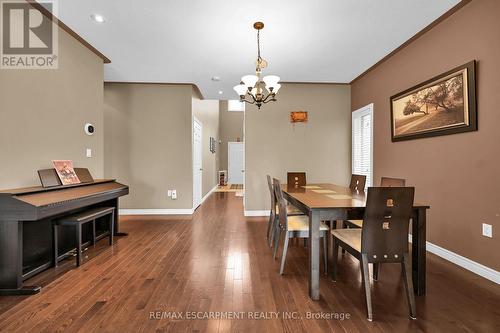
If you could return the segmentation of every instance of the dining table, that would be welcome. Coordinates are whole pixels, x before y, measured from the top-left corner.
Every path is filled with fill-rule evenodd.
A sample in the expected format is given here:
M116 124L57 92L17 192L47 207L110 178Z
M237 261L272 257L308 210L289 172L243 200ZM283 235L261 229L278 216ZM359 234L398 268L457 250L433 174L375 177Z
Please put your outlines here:
M282 188L285 199L309 217L309 271L308 275L309 293L310 299L319 300L320 296L320 221L334 221L352 219L363 219L367 196L365 192L353 190L348 187L325 183L317 184L308 184L303 186L283 184ZM412 276L415 295L425 295L426 291L426 214L430 206L425 204L414 203L411 224L412 252Z

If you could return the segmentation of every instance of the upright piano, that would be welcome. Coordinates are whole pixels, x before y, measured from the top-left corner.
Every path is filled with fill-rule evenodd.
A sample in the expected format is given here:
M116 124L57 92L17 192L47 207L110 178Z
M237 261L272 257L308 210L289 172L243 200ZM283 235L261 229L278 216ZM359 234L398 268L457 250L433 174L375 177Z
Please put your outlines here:
M41 289L37 286L23 286L23 281L44 270L54 265L52 257L53 238L52 227L53 220L63 216L96 207L114 207L117 212L119 197L129 194L129 187L109 179L107 180L97 180L87 183L46 188L42 187L34 187L0 191L0 295L12 295L33 294ZM59 252L68 255L75 249L75 240L74 233L68 232L67 228L59 228L58 245ZM97 240L109 234L109 220L96 221ZM91 225L84 225L83 234L84 242L90 243L92 235ZM125 235L119 231L118 214L115 214L114 231L116 236Z

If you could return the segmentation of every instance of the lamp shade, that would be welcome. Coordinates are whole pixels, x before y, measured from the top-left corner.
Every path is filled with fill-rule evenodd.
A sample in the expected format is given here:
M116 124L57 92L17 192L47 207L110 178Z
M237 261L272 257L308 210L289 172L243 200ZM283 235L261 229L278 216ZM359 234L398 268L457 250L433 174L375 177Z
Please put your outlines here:
M254 87L256 83L259 79L256 75L246 75L242 77L241 80L246 87L248 88L252 88Z
M246 95L247 89L244 84L240 84L233 87L233 88L239 96L242 96Z
M263 78L263 80L265 83L268 90L271 88L274 88L278 83L280 79L281 78L275 75L268 75Z
M281 87L281 85L280 84L276 84L273 89L273 93L274 93L276 94L279 90Z

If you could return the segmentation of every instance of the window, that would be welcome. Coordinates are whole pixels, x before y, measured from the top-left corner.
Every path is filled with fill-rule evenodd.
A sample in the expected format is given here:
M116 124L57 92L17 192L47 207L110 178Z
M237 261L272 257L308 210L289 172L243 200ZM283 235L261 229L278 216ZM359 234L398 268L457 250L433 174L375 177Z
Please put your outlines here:
M367 106L353 112L352 115L352 173L355 174L365 175L367 177L366 186L373 186L373 103Z
M228 100L228 111L244 112L245 110L245 102L241 102L238 100Z

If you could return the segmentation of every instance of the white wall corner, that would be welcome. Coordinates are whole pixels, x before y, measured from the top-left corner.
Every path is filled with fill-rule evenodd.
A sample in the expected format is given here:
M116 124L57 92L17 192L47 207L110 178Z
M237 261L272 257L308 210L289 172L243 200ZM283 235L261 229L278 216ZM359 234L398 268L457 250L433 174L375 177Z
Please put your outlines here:
M461 267L500 285L500 272L469 259L439 246L434 244L427 241L426 244L426 250ZM409 235L409 242L412 242L412 235Z

